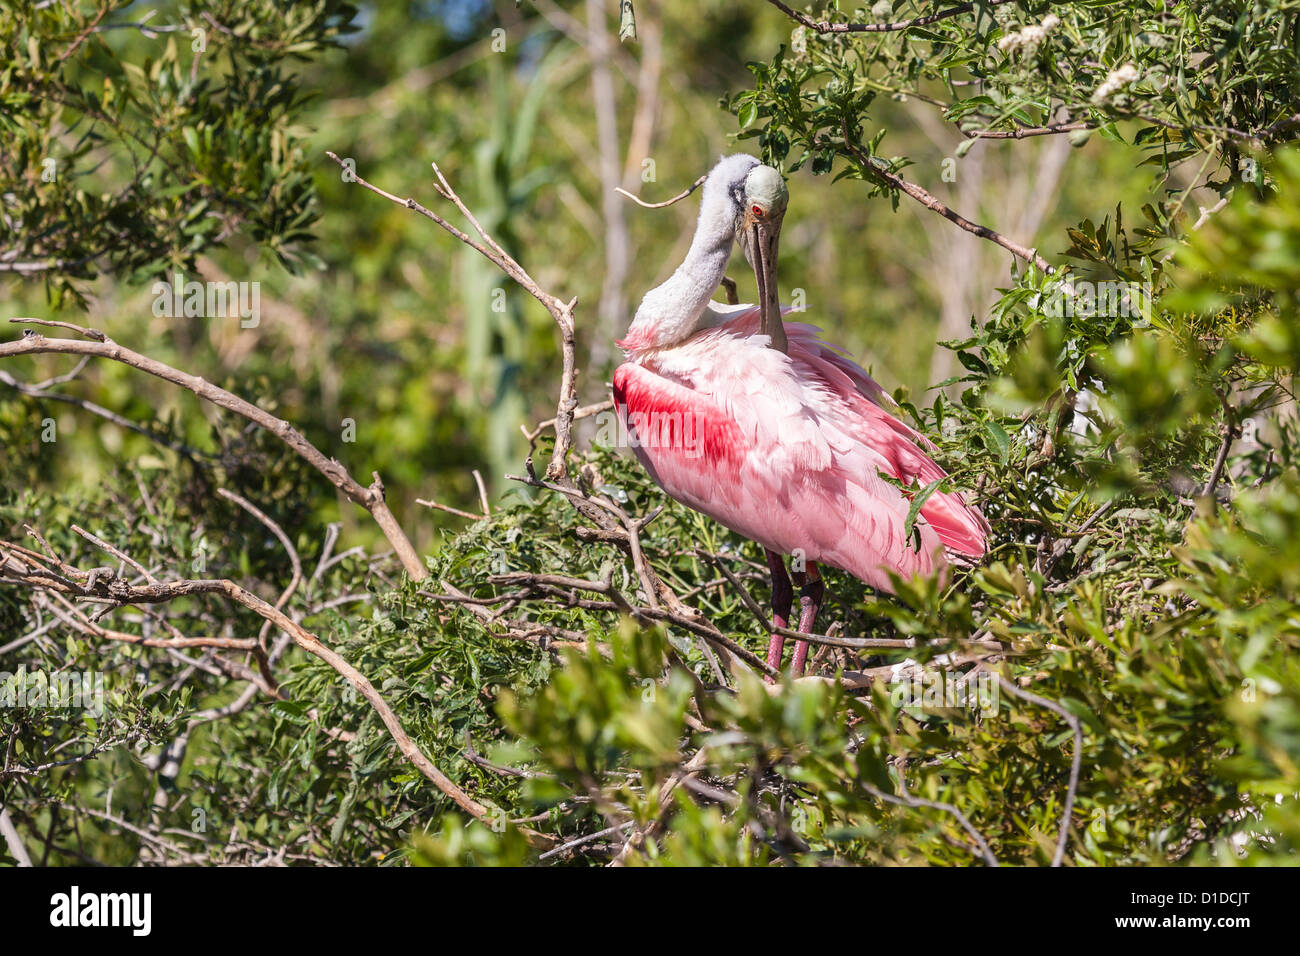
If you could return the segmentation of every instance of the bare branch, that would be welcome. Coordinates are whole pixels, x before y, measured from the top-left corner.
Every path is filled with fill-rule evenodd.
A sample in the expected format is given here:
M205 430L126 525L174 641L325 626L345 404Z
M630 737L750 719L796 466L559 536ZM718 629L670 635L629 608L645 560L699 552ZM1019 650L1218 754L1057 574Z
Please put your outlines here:
M968 139L1019 139L1061 134L1078 130L1095 129L1099 124L1094 121L1079 121L1058 123L1035 127L1020 127L1007 131L989 130L959 131Z
M613 408L613 400L607 400L597 403L575 408L570 417L571 421L580 420ZM557 419L551 418L538 423L532 430L521 424L520 428L526 438L530 443L530 447L535 444L536 440L543 430L556 427Z
M0 835L4 836L6 844L18 867L30 868L33 864L20 835L14 825L7 809L0 803Z
M481 520L488 516L483 514L475 514L447 505L428 499L416 498L415 502L420 505L428 508L440 510L454 515L472 520Z
M75 406L143 436L156 443L193 459L212 456L170 439L95 403L73 396L47 390L52 386L70 380L76 373L59 376L38 384L23 383L6 372L0 370L0 382L13 388L21 394L34 398L54 400Z
M484 517L491 517L491 510L485 485L483 478L479 470L473 469L472 475L476 483L480 498L480 503Z
M615 187L615 192L619 193L643 207L649 209L664 208L672 205L688 197L706 181L707 174L700 177L690 186L675 196L667 200L655 203L646 202L635 195L620 187Z
M136 570L151 584L158 583L156 578L151 575L149 571L128 555L114 546L73 523L71 530L96 546L127 564Z
M36 324L67 328L92 340L86 342L62 338L51 338L28 331L20 340L0 343L0 357L46 353L86 355L110 359L140 370L186 389L209 402L243 417L266 430L282 441L328 479L348 498L368 511L376 521L412 579L421 581L429 575L422 561L385 502L383 484L376 473L370 488L362 487L337 460L325 456L289 423L222 388L118 344L100 332L64 323L40 321ZM11 319L12 323L29 323L31 319Z
M560 478L567 476L567 457L571 446L573 413L577 406L574 309L577 299L565 302L543 290L519 263L504 250L484 229L446 180L436 163L431 164L438 181L434 186L441 196L454 204L480 235L483 241L476 240L415 200L401 198L366 181L334 153L327 150L326 154L345 171L345 181L354 182L372 192L428 218L462 242L473 248L513 279L548 310L557 324L561 337L562 373L555 425L556 441L553 457L547 468L547 477Z
M989 866L998 867L999 863L984 838L965 815L955 806L949 803L924 799L907 794L901 796L883 791L869 783L863 782L862 786L866 792L883 801L912 808L925 807L951 814L976 843L977 852Z
M260 522L275 536L287 553L291 566L291 579L274 605L276 610L282 610L300 585L303 576L301 561L295 547L281 526L241 496L221 487L217 494L237 504ZM263 627L258 638L258 645L263 647L270 625L269 620Z
M1236 412L1226 398L1222 394L1220 398L1224 409L1224 422L1221 429L1222 438L1211 473L1201 493L1201 497L1210 497L1215 494L1215 490L1223 474L1229 452L1232 445L1240 433L1240 427L1236 419Z

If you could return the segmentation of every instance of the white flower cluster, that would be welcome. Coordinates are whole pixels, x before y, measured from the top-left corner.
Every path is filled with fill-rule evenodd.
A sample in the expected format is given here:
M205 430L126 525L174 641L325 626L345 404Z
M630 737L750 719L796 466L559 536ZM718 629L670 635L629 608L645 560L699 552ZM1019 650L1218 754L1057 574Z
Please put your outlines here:
M1125 64L1110 73L1092 95L1091 100L1094 104L1101 104L1121 88L1138 80L1140 75L1137 69L1132 64Z
M1060 18L1054 14L1049 14L1037 25L1027 25L1017 32L1008 33L999 40L998 49L1002 51L1014 51L1019 50L1026 55L1032 55L1046 38L1047 34L1060 24Z

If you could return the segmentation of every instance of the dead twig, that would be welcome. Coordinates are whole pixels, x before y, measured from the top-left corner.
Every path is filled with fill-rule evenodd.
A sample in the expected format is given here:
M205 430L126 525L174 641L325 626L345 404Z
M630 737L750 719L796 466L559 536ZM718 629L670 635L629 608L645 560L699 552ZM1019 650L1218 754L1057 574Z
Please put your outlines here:
M845 146L855 157L864 173L873 176L917 201L969 233L993 242L1020 258L1034 265L1047 275L1055 274L1056 269L1034 250L1012 240L989 227L972 221L951 209L939 199L918 185L910 182L890 171L883 160L865 155L850 137L847 118L842 125Z
M646 202L622 187L615 187L614 191L635 202L642 207L650 209L663 208L670 206L688 197L706 181L707 174L701 176L690 186L678 194L667 200L655 203Z

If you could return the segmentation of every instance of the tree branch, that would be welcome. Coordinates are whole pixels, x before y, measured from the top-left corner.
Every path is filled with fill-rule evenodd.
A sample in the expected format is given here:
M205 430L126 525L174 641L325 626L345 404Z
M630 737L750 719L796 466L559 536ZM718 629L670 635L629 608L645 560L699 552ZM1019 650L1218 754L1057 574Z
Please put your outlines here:
M332 151L326 151L326 155L343 169L345 182L353 182L391 202L409 209L429 219L459 240L477 251L515 281L546 308L556 323L561 336L562 375L555 424L556 440L554 453L546 471L549 478L561 478L567 476L567 456L572 444L572 415L577 406L574 309L578 299L565 302L543 290L519 263L505 251L481 225L446 180L436 163L431 164L438 181L434 187L443 198L453 203L472 225L483 241L479 242L412 198L403 199L366 181Z
M1221 430L1222 438L1212 471L1201 493L1201 497L1212 497L1217 486L1223 474L1230 449L1239 434L1240 427L1237 423L1234 410L1225 397L1221 396L1221 400L1224 407L1225 419Z
M491 811L471 797L437 768L407 734L395 712L369 680L338 653L275 607L228 579L188 579L138 586L116 577L96 578L91 574L85 586L71 580L79 571L55 558L60 575L15 571L10 564L11 554L4 564L26 586L75 597L95 597L108 600L115 604L160 604L181 597L199 594L221 595L261 616L291 638L299 647L321 660L352 683L377 713L402 755L462 810L482 822L490 822ZM521 831L534 846L551 847L555 841L549 836L521 827ZM0 542L5 549L30 556L33 552L8 542Z
M18 867L23 868L29 868L33 865L20 835L14 825L7 809L0 803L0 832L4 837L10 853L14 858Z
M38 324L70 329L92 341L48 337L28 330L20 340L0 343L0 357L47 353L86 355L110 359L148 373L192 392L204 400L241 416L277 437L328 479L348 498L368 511L378 524L411 578L419 582L429 576L422 561L385 502L383 483L376 473L370 487L362 487L337 460L325 456L289 423L222 388L118 344L97 330L43 320L16 318L10 322Z
M873 33L896 32L945 20L975 10L976 3L962 3L946 10L902 21L882 23L854 23L818 21L807 15L794 10L780 0L767 0L788 17L820 34ZM985 6L991 7L1014 1L1012 0L986 0Z
M892 187L906 194L969 233L993 242L1020 258L1035 265L1046 274L1054 274L1056 269L1034 250L1013 241L987 226L973 222L951 209L940 200L919 186L889 171L882 160L866 156L850 137L846 118L842 126L845 146L854 155L863 171L879 178Z

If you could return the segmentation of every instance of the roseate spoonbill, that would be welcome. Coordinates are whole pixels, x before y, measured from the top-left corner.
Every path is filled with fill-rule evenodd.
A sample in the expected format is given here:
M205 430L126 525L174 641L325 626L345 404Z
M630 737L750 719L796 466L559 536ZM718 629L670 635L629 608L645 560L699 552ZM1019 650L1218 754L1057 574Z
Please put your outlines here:
M789 194L779 172L742 153L722 159L705 179L696 231L685 260L667 281L646 293L621 345L628 357L613 375L613 400L637 456L659 486L672 497L764 547L772 579L773 625L786 628L794 591L782 556L794 555L794 577L801 589L799 631L810 633L825 590L817 564L839 567L882 591L893 592L889 571L905 576L942 572L949 553L976 559L984 554L988 523L958 492L935 492L926 499L915 523L919 549L903 534L912 495L880 477L884 474L918 490L946 474L926 453L935 446L887 410L894 404L861 367L821 340L815 326L783 322L776 281L778 241ZM756 274L760 304L728 306L713 301L737 239ZM773 630L767 663L779 670L785 638ZM792 671L803 674L809 642L796 640Z

